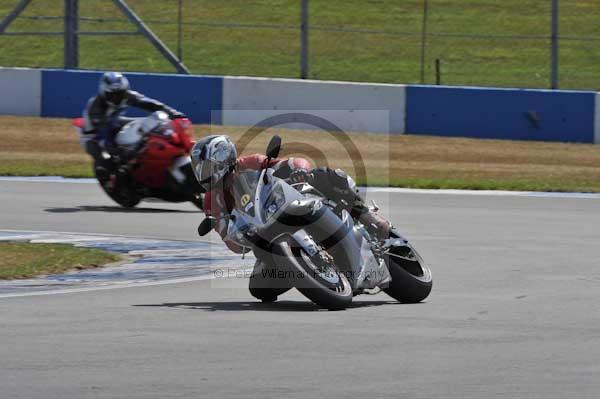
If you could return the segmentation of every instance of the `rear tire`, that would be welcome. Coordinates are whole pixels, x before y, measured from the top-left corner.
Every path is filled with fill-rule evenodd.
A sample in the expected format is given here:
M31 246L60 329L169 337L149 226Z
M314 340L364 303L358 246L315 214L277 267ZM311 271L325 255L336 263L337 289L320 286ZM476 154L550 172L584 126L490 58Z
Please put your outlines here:
M342 310L348 307L352 301L353 294L351 285L346 276L335 268L330 268L325 272L319 272L307 253L300 247L295 246L293 241L288 237L284 237L274 242L274 254L273 258L279 268L285 270L289 280L300 292L317 305L323 308L331 310Z
M404 303L417 303L423 301L430 294L432 287L432 275L430 270L416 250L409 244L407 243L406 247L400 247L406 252L401 254L403 258L388 255L386 258L386 263L392 279L388 287L383 290L393 298Z

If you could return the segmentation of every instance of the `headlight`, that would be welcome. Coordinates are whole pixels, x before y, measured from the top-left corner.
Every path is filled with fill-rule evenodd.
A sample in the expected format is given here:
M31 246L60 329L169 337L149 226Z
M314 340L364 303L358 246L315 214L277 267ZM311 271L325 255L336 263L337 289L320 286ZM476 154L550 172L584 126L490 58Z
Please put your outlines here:
M285 203L285 195L283 190L280 186L276 186L269 194L267 199L264 204L264 212L265 220L270 219Z

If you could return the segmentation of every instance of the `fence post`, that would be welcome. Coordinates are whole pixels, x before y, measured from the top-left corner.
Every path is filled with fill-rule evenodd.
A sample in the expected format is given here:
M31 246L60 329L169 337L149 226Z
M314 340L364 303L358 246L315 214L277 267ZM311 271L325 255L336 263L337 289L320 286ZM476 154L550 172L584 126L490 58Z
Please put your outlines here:
M183 0L178 0L178 44L177 55L180 62L182 61L182 38L183 34L182 29L182 16Z
M300 68L300 75L301 79L308 79L309 69L308 51L309 39L308 35L309 31L309 27L308 23L309 15L308 0L301 0L301 24L300 26L301 30L300 34L301 38Z
M3 33L6 29L20 14L29 4L32 0L20 0L19 2L11 12L11 13L7 15L4 19L0 21L0 34Z
M78 0L65 0L64 9L64 69L74 69L78 67L79 50L78 39Z
M552 3L551 10L551 68L550 85L551 89L559 89L559 20L559 0L551 0Z
M126 4L125 0L111 0L117 7L149 42L162 54L164 58L172 64L180 74L189 74L190 72L170 49L151 31L137 14Z
M420 83L423 84L425 83L425 68L426 46L427 30L428 8L428 0L424 0L423 7L422 31L421 40L421 45L420 68Z

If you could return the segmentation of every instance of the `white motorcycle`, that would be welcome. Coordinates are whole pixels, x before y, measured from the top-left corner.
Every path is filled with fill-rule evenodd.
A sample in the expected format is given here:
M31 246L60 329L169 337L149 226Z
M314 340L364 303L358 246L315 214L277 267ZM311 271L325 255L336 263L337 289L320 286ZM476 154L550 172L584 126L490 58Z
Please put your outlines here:
M290 287L295 287L308 298L321 307L333 310L344 309L351 304L353 296L363 293L371 293L379 288L398 301L408 303L420 302L428 296L432 287L432 273L416 250L400 235L393 229L390 238L382 241L368 232L362 224L351 217L349 213L307 183L292 184L273 175L274 169L265 169L261 171L246 171L236 174L233 184L233 194L235 201L228 228L228 238L246 249L251 249L258 260L269 266L274 271L271 277ZM282 140L276 135L269 144L266 155L270 158L277 158ZM215 224L215 218L207 217L197 229L201 236L211 231Z

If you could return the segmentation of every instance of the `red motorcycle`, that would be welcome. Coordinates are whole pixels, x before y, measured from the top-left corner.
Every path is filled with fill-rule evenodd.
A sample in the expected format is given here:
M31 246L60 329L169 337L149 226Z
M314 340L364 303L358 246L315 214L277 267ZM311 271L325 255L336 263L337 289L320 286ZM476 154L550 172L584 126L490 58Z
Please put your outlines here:
M169 121L167 115L158 111L145 118L137 118L126 124L116 135L115 142L121 155L103 149L98 153L102 159L94 158L94 167L95 175L101 186L108 196L120 205L127 208L134 208L143 198L154 198L170 202L191 202L202 210L203 202L203 191L195 178L191 164L190 151L194 143L191 138L192 130L191 120L185 118ZM82 147L89 153L88 144L94 136L83 133L84 118L77 118L71 122L78 130ZM109 164L115 165L109 169L118 171L112 174L100 173L106 169L100 166ZM123 158L129 159L123 163Z

